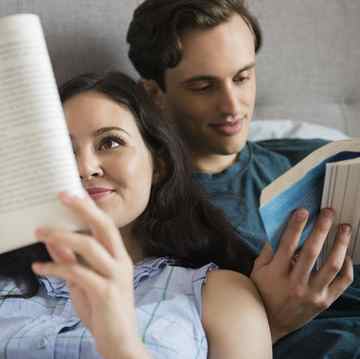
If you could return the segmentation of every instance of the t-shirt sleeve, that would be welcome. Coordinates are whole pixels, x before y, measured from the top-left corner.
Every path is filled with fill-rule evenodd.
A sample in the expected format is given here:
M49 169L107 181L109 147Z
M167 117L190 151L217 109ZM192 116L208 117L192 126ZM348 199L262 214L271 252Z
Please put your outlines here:
M195 302L200 317L202 317L202 290L203 286L206 282L208 273L213 270L217 270L218 268L217 264L210 263L194 271L193 279L192 279Z
M326 140L320 139L275 139L273 140L267 140L256 142L259 145L267 149L280 154L287 157L292 166L296 164L308 155L317 149L331 142Z

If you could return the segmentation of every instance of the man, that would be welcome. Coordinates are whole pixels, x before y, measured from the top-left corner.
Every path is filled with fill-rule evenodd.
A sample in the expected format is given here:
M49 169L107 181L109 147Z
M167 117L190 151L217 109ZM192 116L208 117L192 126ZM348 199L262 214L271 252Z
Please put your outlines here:
M311 271L331 225L334 213L329 208L321 212L314 230L301 251L295 255L298 241L308 215L306 210L300 209L292 216L284 233L278 250L274 255L268 245L263 246L267 238L258 212L260 191L269 183L306 155L325 142L319 141L282 140L261 142L257 144L247 142L249 126L254 110L256 90L256 54L261 47L261 33L258 23L240 0L147 0L135 10L128 32L129 56L136 69L143 78L145 87L168 119L174 121L191 152L195 171L194 178L204 186L214 204L222 208L244 242L258 253L263 249L255 263L251 276L257 285L267 309L274 343L287 334L303 326L332 304L351 283L353 274L352 262L345 256L351 230L347 225L340 225L336 243L328 260L318 272ZM302 329L283 339L274 347L275 355L294 358L301 358L320 349L319 355L354 352L354 341L345 335L355 335L354 327L360 326L360 317L350 322L346 320L316 319ZM323 317L343 314L340 310L349 305L360 309L360 297L354 288L350 298L342 298L328 311L324 312ZM321 332L324 337L315 345L313 335ZM334 329L344 332L344 337L335 339ZM329 338L335 343L330 349Z

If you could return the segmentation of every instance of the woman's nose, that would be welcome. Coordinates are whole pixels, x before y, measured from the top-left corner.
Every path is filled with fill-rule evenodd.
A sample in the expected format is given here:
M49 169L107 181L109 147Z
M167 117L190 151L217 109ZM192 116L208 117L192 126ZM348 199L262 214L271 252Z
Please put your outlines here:
M98 158L95 154L91 153L82 153L77 156L77 160L78 168L81 180L89 180L94 177L103 176L103 171L100 160Z

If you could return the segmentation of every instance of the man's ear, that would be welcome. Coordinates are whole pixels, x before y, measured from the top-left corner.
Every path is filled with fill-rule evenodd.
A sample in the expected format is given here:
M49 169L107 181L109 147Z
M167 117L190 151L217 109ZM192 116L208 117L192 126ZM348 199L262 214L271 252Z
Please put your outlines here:
M162 90L156 82L157 81L151 80L146 80L142 79L141 82L144 88L156 106L162 111L165 109L165 104L166 104L165 100L165 96Z

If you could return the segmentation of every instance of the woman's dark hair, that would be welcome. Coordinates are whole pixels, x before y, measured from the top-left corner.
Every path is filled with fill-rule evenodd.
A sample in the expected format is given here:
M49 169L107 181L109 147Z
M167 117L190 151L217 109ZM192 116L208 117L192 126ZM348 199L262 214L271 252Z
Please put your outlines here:
M248 10L243 0L145 0L135 11L127 33L127 41L129 45L129 57L136 70L145 79L155 80L161 89L165 91L164 73L167 69L176 67L182 59L182 53L181 36L186 32L195 29L209 29L226 22L235 14L240 15L254 35L255 51L258 52L262 44L262 33L258 21Z
M4 253L0 255L0 279L12 279L22 294L15 294L1 295L0 298L9 297L21 297L28 298L34 296L38 292L39 286L39 282L37 276L32 272L31 266L34 261L49 261L50 257L43 243L37 243L32 245L8 252Z
M69 99L82 93L91 91L103 94L115 102L128 108L134 117L138 128L147 147L153 155L155 166L160 167L160 179L153 185L148 206L134 224L134 234L146 256L166 256L175 259L178 264L196 268L213 261L223 268L236 270L249 275L254 256L237 238L237 234L226 220L221 210L212 206L198 185L192 180L190 156L173 127L167 123L155 109L143 87L127 76L119 72L109 72L104 75L90 74L81 75L65 83L60 89L60 96L63 103ZM1 263L0 274L26 285L28 296L35 295L40 285L31 270L31 262L38 259L47 260L48 256L43 244L33 246L0 256ZM4 268L2 257L7 261L8 267Z

